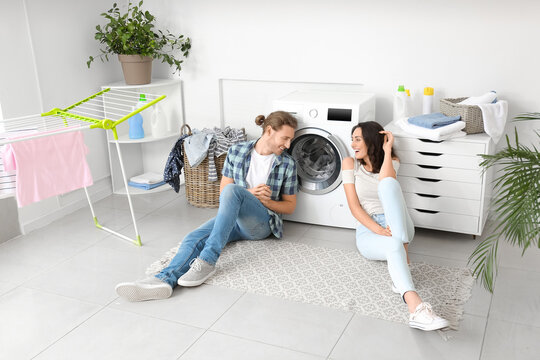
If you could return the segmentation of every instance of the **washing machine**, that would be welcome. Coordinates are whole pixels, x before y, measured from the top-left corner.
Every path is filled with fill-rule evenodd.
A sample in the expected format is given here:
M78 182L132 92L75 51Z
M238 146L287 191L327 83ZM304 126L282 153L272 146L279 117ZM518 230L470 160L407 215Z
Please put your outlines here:
M285 220L328 226L348 228L356 228L357 222L350 212L342 184L341 173L342 162L345 157L355 156L350 146L351 140L351 128L359 122L374 121L375 117L375 98L374 94L356 92L296 91L273 101L272 105L273 109L286 111L294 115L298 121L298 127L294 138L288 151L296 161L299 186L296 209L293 214L283 216Z

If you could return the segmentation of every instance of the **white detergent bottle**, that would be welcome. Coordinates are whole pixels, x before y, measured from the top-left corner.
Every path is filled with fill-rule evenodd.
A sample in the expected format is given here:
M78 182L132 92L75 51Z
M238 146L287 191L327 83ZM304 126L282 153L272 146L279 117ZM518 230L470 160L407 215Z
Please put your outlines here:
M424 89L422 114L430 114L433 112L432 109L433 105L434 89L431 87L425 87Z
M171 133L171 129L169 129L170 125L167 120L165 114L162 109L159 103L157 103L153 106L153 110L151 120L151 129L153 137L158 138L164 137Z
M407 95L405 91L404 85L399 85L397 91L394 95L393 110L393 120L395 121L408 116Z

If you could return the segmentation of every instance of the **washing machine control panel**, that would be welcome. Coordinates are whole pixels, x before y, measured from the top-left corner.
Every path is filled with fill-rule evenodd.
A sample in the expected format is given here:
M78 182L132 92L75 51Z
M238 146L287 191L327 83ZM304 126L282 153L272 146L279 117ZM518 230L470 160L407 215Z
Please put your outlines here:
M318 110L314 108L309 110L309 116L314 119L317 118L318 114Z

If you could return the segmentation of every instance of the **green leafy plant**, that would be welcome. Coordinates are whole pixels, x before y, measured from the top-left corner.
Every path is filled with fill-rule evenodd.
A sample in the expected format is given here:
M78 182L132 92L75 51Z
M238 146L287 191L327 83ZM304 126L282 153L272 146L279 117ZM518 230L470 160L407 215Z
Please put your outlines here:
M90 67L91 63L97 58L108 61L110 54L136 55L147 56L159 59L163 62L168 64L174 68L174 72L180 72L183 60L177 59L172 52L180 50L184 58L188 57L191 46L191 41L189 37L184 37L183 35L175 36L168 31L154 30L154 23L155 17L148 12L141 9L144 1L140 1L135 7L129 1L127 12L122 15L117 4L115 2L112 8L101 15L107 19L108 23L104 26L96 25L95 39L105 46L105 48L100 49L101 54L95 57L90 56L87 62L87 66Z
M497 272L497 255L499 240L502 238L511 243L520 247L523 255L528 248L533 246L540 249L540 154L536 146L528 147L519 143L517 129L515 129L515 147L511 144L507 135L506 138L507 146L493 155L482 155L484 161L480 164L486 170L495 165L501 166L494 181L495 191L495 226L492 234L479 244L470 257L468 262L474 265L474 274L480 277L481 281L486 289L493 293L494 278ZM516 117L515 120L540 120L540 113L527 113ZM535 133L540 140L540 133Z

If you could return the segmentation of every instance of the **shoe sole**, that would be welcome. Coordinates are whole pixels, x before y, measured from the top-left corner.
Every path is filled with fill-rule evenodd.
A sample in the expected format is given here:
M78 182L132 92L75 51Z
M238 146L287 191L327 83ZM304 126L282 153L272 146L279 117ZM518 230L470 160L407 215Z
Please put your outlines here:
M131 302L143 301L152 300L157 300L169 298L172 294L172 288L166 285L164 286L158 286L146 287L143 285L135 285L132 283L122 283L117 285L115 289L117 294Z
M179 278L177 282L178 284L179 285L185 287L193 287L198 286L202 284L216 272L216 269L215 269L205 277L203 279L195 281L190 281L182 280L182 278Z
M425 331L430 331L437 330L445 328L449 326L449 322L446 320L442 320L444 321L440 321L429 324L425 324L413 321L409 321L409 327L414 328Z

